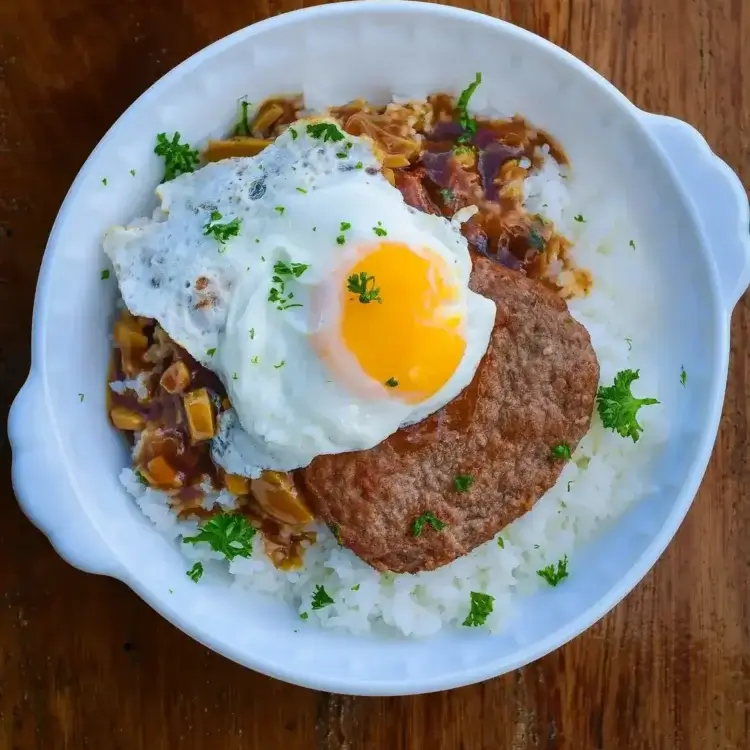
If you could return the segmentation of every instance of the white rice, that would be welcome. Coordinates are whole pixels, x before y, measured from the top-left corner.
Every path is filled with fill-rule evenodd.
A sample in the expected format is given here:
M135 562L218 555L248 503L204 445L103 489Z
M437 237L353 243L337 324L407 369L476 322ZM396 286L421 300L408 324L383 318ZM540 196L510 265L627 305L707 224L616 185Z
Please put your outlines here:
M596 413L591 427L555 485L530 511L489 542L441 569L412 575L380 574L339 544L326 527L317 528L318 542L307 551L303 570L284 573L273 566L257 538L251 558L236 558L228 565L233 587L251 592L262 592L285 599L312 623L359 633L385 628L411 637L432 634L445 625L461 625L469 612L470 592L484 592L494 597L494 610L485 623L490 632L499 632L511 615L516 598L547 584L536 574L539 569L568 555L570 576L576 576L575 550L648 492L648 466L667 437L662 408L654 405L638 413L644 430L637 444L603 428ZM603 211L597 197L573 196L571 175L548 156L542 168L526 180L526 208L555 222L558 230L573 240L576 264L591 270L595 282L590 296L569 303L570 312L587 328L600 362L602 384L611 384L618 370L641 368L641 379L634 385L635 395L659 398L655 373L649 373L649 336L653 336L653 314L644 301L655 297L642 290L644 279L650 278L648 259L626 223L626 218ZM166 496L141 484L132 469L124 469L120 479L145 514L167 537L174 540L187 560L222 560L207 544L180 544L178 538L196 533L197 521L180 521L167 505ZM312 611L311 600L317 585L323 585L335 604ZM232 496L225 492L207 497L206 508L216 502L227 510L235 506ZM635 297L632 288L642 289Z

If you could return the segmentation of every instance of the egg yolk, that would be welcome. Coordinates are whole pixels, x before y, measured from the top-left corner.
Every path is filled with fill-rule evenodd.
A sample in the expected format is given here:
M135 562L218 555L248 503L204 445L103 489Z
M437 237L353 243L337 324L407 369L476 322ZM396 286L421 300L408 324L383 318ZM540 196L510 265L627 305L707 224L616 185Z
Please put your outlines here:
M437 393L457 370L467 345L463 334L464 320L460 282L444 259L428 248L417 252L403 243L383 242L376 245L347 270L346 290L342 299L341 334L345 345L364 372L394 395L409 403L418 403Z

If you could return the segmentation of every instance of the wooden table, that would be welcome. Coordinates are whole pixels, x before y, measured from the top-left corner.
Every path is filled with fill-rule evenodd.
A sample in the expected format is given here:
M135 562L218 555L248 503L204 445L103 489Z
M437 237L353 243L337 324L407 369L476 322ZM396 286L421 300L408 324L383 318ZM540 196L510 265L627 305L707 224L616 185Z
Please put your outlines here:
M446 749L706 750L750 747L750 468L748 458L750 351L750 303L743 301L733 318L733 352L722 430L703 487L676 539L651 574L613 613L574 642L525 669L481 685L442 694L401 699L356 699L291 687L250 672L208 651L161 619L121 583L79 572L65 564L17 508L9 481L10 451L5 436L0 436L5 471L0 514L0 750L235 748L286 750ZM117 116L149 85L182 59L234 29L303 4L295 0L223 3L200 0L0 0L0 301L0 390L4 412L27 374L34 285L46 238L61 200L86 156ZM461 4L510 20L564 46L609 78L640 106L686 119L704 133L712 147L750 183L750 1L734 0L469 0Z

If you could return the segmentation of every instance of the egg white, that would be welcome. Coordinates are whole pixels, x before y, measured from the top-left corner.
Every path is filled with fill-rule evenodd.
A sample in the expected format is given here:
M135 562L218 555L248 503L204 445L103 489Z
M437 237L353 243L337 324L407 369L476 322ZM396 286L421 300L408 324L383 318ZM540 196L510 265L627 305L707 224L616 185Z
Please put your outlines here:
M488 344L495 317L494 303L468 290L471 263L466 242L455 223L408 208L398 190L382 177L376 157L368 140L349 136L343 141L326 141L308 135L305 123L297 123L257 157L220 161L158 187L161 204L153 219L108 231L103 247L114 263L124 301L133 314L156 318L168 334L200 362L221 376L234 408L223 416L212 450L215 459L229 472L255 477L263 469L289 470L307 465L317 455L372 448L403 425L419 421L455 398L471 381ZM377 241L375 226L385 228L388 239L437 254L451 267L461 291L466 349L458 369L438 393L418 405L409 405L376 384L363 389L367 377L355 368L343 379L322 361L310 338L330 324L330 307L318 310L311 300L322 292L332 300L331 278L348 254ZM309 266L298 278L283 275L285 300L300 307L281 308L268 300L278 262ZM223 245L204 232L213 210L222 213L221 223L241 219L240 232Z

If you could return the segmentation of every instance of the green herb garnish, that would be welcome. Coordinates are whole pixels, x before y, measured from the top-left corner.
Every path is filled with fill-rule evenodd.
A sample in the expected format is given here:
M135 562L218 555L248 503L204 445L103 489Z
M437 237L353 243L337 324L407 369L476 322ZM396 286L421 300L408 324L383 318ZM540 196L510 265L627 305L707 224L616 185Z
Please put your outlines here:
M468 113L468 105L471 98L482 81L482 75L478 72L475 77L475 80L465 89L461 92L456 105L456 113L458 122L463 130L463 134L458 139L458 143L466 143L477 133L477 121Z
M631 239L629 242L629 246L634 250L636 249L636 245L634 241L634 240Z
M680 383L681 383L683 387L685 387L687 382L687 373L683 366L681 366L680 379Z
M356 584L355 586L351 587L351 590L356 592L360 590L360 584Z
M259 357L258 355L254 355L250 360L252 364L258 364L259 362Z
M110 278L110 271L107 269L103 269L101 272L101 280L106 280Z
M337 244L341 245L345 245L346 240L345 236L342 234L337 236L336 240Z
M79 397L79 401L82 402L84 401L84 395L83 393L79 393L78 395Z
M211 212L209 221L204 227L204 236L213 236L223 247L230 238L238 236L241 224L241 219L235 218L228 222L224 223L219 223L223 216L219 211L215 210Z
M580 214L579 214L574 217L574 219L575 221L581 223L585 223L585 221L584 217Z
M399 385L399 381L396 378L392 377L385 381L385 385L391 388L395 388Z
M312 599L311 606L313 610L321 609L334 603L334 601L328 594L322 585L316 585Z
M412 528L412 533L414 537L418 537L421 535L424 525L427 524L437 531L441 531L447 524L436 517L433 513L428 511L422 514L414 520Z
M307 194L308 192L305 188L299 187L296 188L296 189L299 193L303 194Z
M355 169L363 169L364 164L360 161L355 164Z
M308 612L304 612L299 615L300 619L304 621L308 620L309 616L309 614Z
M206 352L207 356L212 357L214 356L217 350L214 346L213 348L209 348Z
M378 222L378 226L372 228L377 237L383 237L387 235L387 231L381 226L381 222Z
M473 476L469 475L460 474L455 477L454 482L454 486L456 490L461 493L466 493L473 484L475 480Z
M557 459L561 458L564 459L571 459L571 452L569 447L566 443L562 443L552 447L551 452L551 457Z
M285 210L285 207L281 206L276 206L274 209L275 211L279 213L279 215L283 215Z
M162 182L167 182L182 174L192 172L199 161L198 151L192 148L186 143L180 143L180 132L175 132L171 140L167 138L166 133L161 133L156 136L156 145L153 152L164 159L165 172Z
M557 565L551 564L537 571L537 575L544 579L550 586L556 586L564 579L568 577L568 569L567 571L568 558L566 554L562 559L557 562Z
M379 295L380 289L375 287L375 278L372 276L368 276L366 272L361 272L357 275L348 276L348 283L347 287L348 291L359 295L359 301L366 304L375 301L382 303L382 300Z
M289 127L288 129L292 136L292 140L296 140L298 138L298 134L295 128Z
M107 178L102 178L101 182L104 187L105 185L105 188L108 184L108 182Z
M351 223L347 222L341 222L340 225L340 231L344 232L350 229L351 229Z
M306 130L307 133L314 138L322 139L325 143L325 141L337 142L343 140L345 136L336 124L323 122L321 123L311 124L307 125Z
M249 336L252 341L255 337L255 330L256 329L253 328L249 329Z
M285 288L286 280L282 277L290 277L299 278L310 266L306 264L292 263L278 262L274 263L274 275L272 278L273 285L269 292L268 301L277 305L277 310L285 310L296 307L300 307L303 305L291 301L294 297L293 293L286 293Z
M278 363L279 364L275 364L272 366L276 369L279 369L283 367L285 364L285 360L283 360Z
M643 430L636 418L637 412L642 406L658 404L658 400L651 398L639 399L634 397L631 391L631 383L639 378L639 371L624 370L617 373L612 386L606 387L600 386L596 396L598 412L604 426L615 431L623 437L631 437L635 443Z
M237 557L249 558L252 553L252 542L256 532L255 528L244 516L230 513L222 513L211 518L201 527L197 535L183 538L183 543L195 544L199 542L207 542L212 549L222 554L230 561Z
M135 177L136 175L136 170L134 169L130 169L129 172L131 176Z
M197 583L202 576L204 571L203 564L200 562L196 562L190 570L186 571L186 575L190 578Z
M626 338L625 340L628 346L628 350L631 351L632 351L632 341L630 338Z
M540 251L544 249L545 245L545 240L539 232L532 228L529 233L529 242L533 248Z
M502 549L504 549L504 541L502 537L500 535L497 540L497 542L498 546Z
M239 120L234 130L234 136L251 136L251 131L249 119L249 112L250 102L244 97L240 102Z
M478 592L471 592L470 596L471 600L470 612L462 625L469 627L477 627L485 624L487 617L493 612L494 606L494 597L484 593Z

